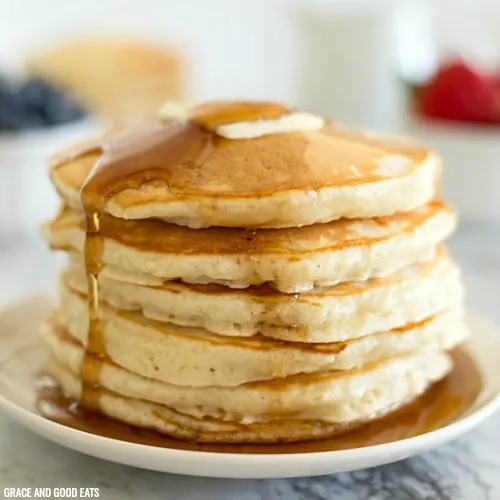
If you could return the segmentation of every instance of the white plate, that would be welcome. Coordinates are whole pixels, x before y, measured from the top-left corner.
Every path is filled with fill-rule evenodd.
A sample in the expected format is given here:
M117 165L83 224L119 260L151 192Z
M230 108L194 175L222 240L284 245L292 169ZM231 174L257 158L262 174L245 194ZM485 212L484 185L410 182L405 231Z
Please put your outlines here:
M466 347L479 369L483 382L481 393L468 413L459 420L447 426L423 435L386 444L348 450L307 453L265 455L218 453L169 449L130 443L102 437L69 428L47 420L36 413L35 406L34 376L42 367L46 356L37 339L38 324L52 303L49 297L39 295L30 298L0 314L0 408L18 423L59 444L89 455L119 463L147 469L189 475L231 478L272 478L320 475L375 466L399 460L431 449L464 434L490 415L500 406L500 368L498 360L500 349L500 334L484 320L476 319L470 320L474 338Z

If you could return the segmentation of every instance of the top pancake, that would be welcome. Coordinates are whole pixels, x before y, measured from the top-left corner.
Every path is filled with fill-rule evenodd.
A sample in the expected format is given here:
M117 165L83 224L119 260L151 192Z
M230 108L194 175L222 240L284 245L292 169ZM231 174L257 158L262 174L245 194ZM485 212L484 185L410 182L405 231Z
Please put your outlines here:
M134 185L125 185L107 198L101 210L116 217L129 219L160 218L169 222L196 228L216 225L233 227L262 228L292 227L327 222L341 218L364 218L387 215L417 208L433 197L440 170L440 159L426 148L406 140L351 131L329 124L318 130L274 134L252 139L224 139L190 121L173 120L167 123L143 125L132 130L115 132L55 156L52 162L51 179L66 204L74 208L81 208L80 191L94 165L113 162L117 172L134 171L135 179L142 174L142 180ZM193 160L193 150L198 156Z

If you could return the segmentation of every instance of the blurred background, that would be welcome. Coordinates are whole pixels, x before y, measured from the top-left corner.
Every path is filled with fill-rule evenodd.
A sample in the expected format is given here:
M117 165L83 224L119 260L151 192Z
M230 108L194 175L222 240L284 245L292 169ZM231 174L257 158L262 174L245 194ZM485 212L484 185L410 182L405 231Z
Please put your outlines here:
M38 224L57 210L57 200L48 182L46 160L50 153L75 140L97 132L111 122L127 120L153 112L164 99L260 98L285 101L320 112L341 122L412 135L438 149L446 165L443 190L460 211L464 223L453 243L465 266L473 289L483 288L493 266L499 270L500 195L500 3L496 0L181 0L72 0L0 0L0 303L47 284L60 264L59 256L49 255L38 235ZM484 300L498 310L500 295L496 290Z

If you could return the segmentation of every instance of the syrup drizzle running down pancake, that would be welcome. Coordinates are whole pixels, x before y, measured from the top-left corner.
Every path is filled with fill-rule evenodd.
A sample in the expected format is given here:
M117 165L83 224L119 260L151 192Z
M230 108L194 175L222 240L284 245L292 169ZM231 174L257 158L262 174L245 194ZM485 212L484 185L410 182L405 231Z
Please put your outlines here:
M352 389L345 389L346 401L320 415L314 393L310 413L303 412L304 423L296 426L300 408L313 391L297 390L284 414L290 415L290 429L278 415L274 402L282 409L285 391L275 391L291 373L309 380L313 361L323 366L347 352L344 344L269 339L261 335L260 324L250 340L176 326L169 330L158 319L144 319L141 312L123 312L120 305L106 305L106 294L98 287L106 266L154 279L156 287L175 279L198 286L215 285L238 288L260 285L266 292L257 296L258 301L272 301L267 285L274 286L295 303L301 299L300 292L337 284L381 277L430 258L455 225L452 212L433 199L440 166L439 158L421 145L366 133L351 132L324 122L323 118L296 112L275 103L209 103L172 118L165 110L163 121L115 131L59 155L52 163L52 180L67 207L47 230L51 246L77 252L82 262L82 288L76 292L79 320L61 292L61 325L83 345L75 348L57 338L48 348L61 353L61 364L70 358L74 363L70 371L53 367L52 374L66 395L77 399L83 409L188 440L229 442L290 441L332 436L344 423L361 425L407 404L451 371L452 363L448 352L459 340L433 346L432 355L415 347L407 358L386 351L381 362L380 380L364 373L369 391L361 404ZM129 367L131 377L140 372L146 381L167 381L169 398L179 393L181 400L159 398L146 402L153 389L142 386L132 394L120 392L129 385L119 378L125 374L113 371L113 382L107 381L108 360L141 332L178 343L172 347L152 342L151 355L139 352L141 342L130 342L130 357L155 372ZM251 414L247 391L238 399L231 396L232 409L226 404L200 403L208 389L193 394L194 408L186 404L187 387L217 387L221 395L228 383L225 369L235 376L231 383L239 389L244 382L260 384L255 390L261 405ZM458 316L456 327L436 326L437 334L461 331L462 321ZM333 368L350 374L351 366L366 368L364 359ZM272 385L274 397L262 403L264 384ZM172 356L168 362L155 359L159 352ZM403 344L398 330L390 346ZM243 364L230 350L245 353ZM251 375L235 372L235 366L244 367ZM117 324L115 339L110 341L111 326ZM331 392L319 387L321 401ZM258 419L260 414L272 419L264 425ZM214 367L214 348L222 361ZM183 373L186 381L167 378ZM365 346L370 353L379 342ZM117 325L126 314L131 320ZM116 365L125 367L125 362L117 358ZM382 314L375 306L369 314ZM298 323L292 319L286 325L293 327ZM353 416L353 402L360 404ZM398 370L392 378L387 370Z
M82 393L82 405L92 409L98 409L98 381L103 358L105 354L99 312L98 276L101 266L102 244L100 230L100 220L104 205L110 197L128 188L138 189L147 182L161 180L168 183L170 168L179 165L183 168L195 168L202 164L215 146L217 139L210 130L222 123L272 118L288 113L287 109L277 105L262 103L239 103L229 104L222 103L200 107L191 121L182 122L174 121L164 124L158 124L110 137L99 143L90 143L76 154L84 155L96 150L103 152L81 189L81 200L86 219L85 262L88 288L89 324L88 344L81 368L82 380L86 381ZM60 157L59 164L69 161L70 157Z
M251 229L295 227L328 222L342 218L369 218L414 210L432 199L440 170L440 160L433 152L417 143L404 139L349 130L315 115L300 112L272 103L211 103L188 110L189 121L174 119L165 124L137 123L132 129L111 131L104 137L70 149L53 157L51 175L52 181L64 202L73 209L80 209L79 193L88 175L97 163L102 163L101 153L126 135L122 157L127 157L139 142L143 151L163 134L176 136L167 149L176 143L177 152L182 152L182 139L189 135L190 147L194 146L191 141L208 141L205 158L193 168L187 168L184 162L166 161L162 157L146 168L157 171L140 189L123 189L108 198L103 211L118 218L131 219L160 218L171 223L197 228L210 226L243 227ZM164 117L173 116L166 111Z

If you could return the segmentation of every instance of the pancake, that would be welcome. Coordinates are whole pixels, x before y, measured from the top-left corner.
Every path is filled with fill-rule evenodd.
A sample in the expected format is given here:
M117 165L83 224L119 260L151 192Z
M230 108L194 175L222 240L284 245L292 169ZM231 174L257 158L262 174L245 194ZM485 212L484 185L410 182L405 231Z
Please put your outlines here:
M78 210L81 206L80 191L93 167L99 162L99 179L92 181L105 196L102 211L119 218L132 219L160 218L168 222L197 228L211 226L258 228L296 227L327 222L341 218L371 218L415 209L433 199L440 172L440 159L429 150L408 140L350 131L338 126L328 125L319 130L278 133L251 139L223 139L196 122L173 120L163 124L140 125L130 130L112 131L104 136L61 152L52 159L51 178L60 196L68 206ZM227 116L224 106L238 106L242 103L221 104L220 116ZM246 106L245 115L256 121L259 117ZM274 114L278 104L268 103ZM262 103L254 103L258 110L262 110Z
M238 288L269 283L284 293L296 293L348 281L358 281L387 275L413 263L432 258L438 244L452 232L456 224L456 218L450 208L440 201L434 201L412 212L373 219L342 220L330 223L283 230L263 230L251 232L236 228L210 228L196 230L152 220L133 221L116 219L108 216L101 216L100 235L103 241L101 261L106 264L167 280L179 279L191 283L216 283ZM44 234L52 248L83 252L85 237L85 218L79 213L65 208L55 220L45 225Z
M408 325L396 330L378 333L341 343L311 344L278 341L258 335L249 338L220 336L200 329L187 328L148 320L139 314L117 310L101 303L101 327L103 342L103 350L114 362L128 370L149 378L184 386L234 386L253 381L281 378L300 373L310 373L327 370L347 370L362 366L368 363L425 350L450 349L466 337L467 333L461 310L457 308L443 312L420 322ZM68 333L84 346L88 342L88 307L86 297L74 293L63 287L61 291L61 310L48 326L49 330L61 326L67 329Z
M66 43L32 54L26 62L26 70L29 75L42 78L72 93L87 107L93 112L114 119L123 119L150 114L154 117L157 109L165 99L176 99L182 95L182 58L175 50L137 40L92 38Z
M265 336L283 340L306 342L331 342L342 341L420 321L459 303L464 296L458 269L442 248L434 259L405 268L384 278L377 278L362 282L343 283L332 287L315 289L297 296L284 295L267 285L238 290L216 285L191 285L176 281L155 284L155 279L151 277L153 284L148 284L148 276L134 274L111 266L104 267L99 276L99 297L113 307L124 310L139 311L148 319L184 326L202 328L214 333L233 336L252 336L258 333ZM80 293L87 294L87 282L83 260L75 255L62 277L62 283Z
M252 384L231 389L207 388L200 390L189 388L177 388L132 375L110 364L105 365L101 373L101 382L104 387L98 395L101 412L111 417L139 427L152 429L178 438L206 442L288 442L327 437L343 432L391 411L419 396L434 382L442 378L451 370L452 362L447 354L437 351L431 351L418 355L394 359L367 367L363 370L346 372L328 372L313 376L298 376L292 381ZM50 371L67 395L78 400L81 394L81 382L77 371L68 364L54 362ZM222 408L212 412L218 416L209 416L210 410L215 401L231 408L230 413ZM183 411L158 403L151 402L148 398L180 404ZM190 401L194 402L194 414L186 413L192 408ZM221 391L218 397L211 397L216 391ZM227 420L233 413L237 420Z
M463 291L458 270L446 253L442 243L454 231L457 219L451 207L434 198L439 186L440 158L433 152L409 140L349 130L313 114L271 102L212 102L183 110L164 105L157 120L116 129L53 156L50 175L64 205L58 216L43 227L49 247L69 252L69 266L60 277L60 305L44 323L41 333L53 360L50 371L64 393L85 408L133 425L189 440L226 443L298 441L332 436L377 418L417 398L434 382L444 378L452 368L451 350L468 337L462 306Z

